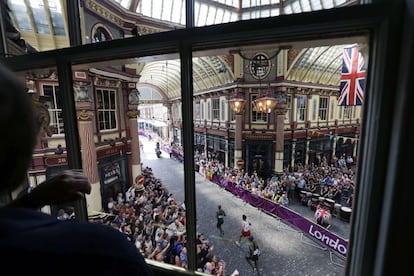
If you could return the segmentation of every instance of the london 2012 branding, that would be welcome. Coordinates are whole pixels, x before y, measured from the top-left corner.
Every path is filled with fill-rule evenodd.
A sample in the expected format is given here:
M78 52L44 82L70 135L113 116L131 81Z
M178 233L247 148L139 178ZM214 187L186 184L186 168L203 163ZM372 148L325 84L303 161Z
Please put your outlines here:
M310 227L308 233L315 238L327 246L333 249L342 255L346 256L347 252L347 243L338 238L333 238L326 234L320 231L315 227L314 229L314 225L310 225Z

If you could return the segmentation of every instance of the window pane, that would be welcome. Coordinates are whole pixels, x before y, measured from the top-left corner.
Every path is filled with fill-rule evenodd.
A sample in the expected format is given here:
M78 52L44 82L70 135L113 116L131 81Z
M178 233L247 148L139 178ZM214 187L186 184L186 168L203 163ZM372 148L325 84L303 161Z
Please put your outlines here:
M361 127L355 118L361 118L361 112L355 117L350 113L349 119L341 120L337 117L340 78L341 79L342 52L345 46L332 44L308 49L289 49L272 61L272 46L262 50L257 44L251 52L248 48L224 59L224 67L235 68L233 72L238 78L217 81L222 78L220 71L216 70L216 78L207 83L218 83L209 90L208 86L197 89L198 82L194 82L195 92L200 101L204 101L207 108L205 122L195 119L195 139L201 141L201 137L205 137L205 165L207 172L204 176L216 185L216 192L224 187L225 193L216 193L213 200L207 198L208 202L196 210L201 231L215 241L214 248L220 248L218 253L228 265L240 256L233 252L225 254L226 250L232 250L224 240L219 238L222 230L207 226L204 209L207 205L215 209L220 205L230 211L234 203L241 211L225 218L224 231L233 231L225 227L229 219L236 220L228 223L230 228L242 221L240 214L250 212L243 204L261 199L282 204L282 194L286 193L289 199L288 210L310 211L311 221L317 223L314 216L319 213L318 205L321 201L325 210L330 213L330 223L341 223L341 230L337 232L330 228L335 235L349 235L349 223L346 218L353 199L353 187L356 177L355 173L356 165L354 161L358 153L356 147L358 133L350 125ZM217 94L215 88L228 97L229 121L223 122L226 127L222 128L222 119L217 123L215 112ZM267 94L268 87L270 91L269 95L278 98L278 104L273 112L269 113L258 112L253 102ZM241 115L230 111L229 100L236 98L236 95L248 101ZM257 220L251 225L265 225L267 216L259 216L254 212L247 215L249 221ZM226 199L227 192L231 195L248 195L238 204L233 202L228 205ZM287 68L281 69L287 75L277 75L279 68L274 65L285 66L278 62L285 60L292 61ZM309 197L296 188L297 184L303 180L306 184L303 191L309 193ZM220 143L222 138L227 149L222 158ZM330 267L329 271L343 272L341 267ZM252 226L255 232L255 240L260 238L260 231ZM252 59L256 53L262 53L260 61ZM271 240L266 235L266 245L272 249ZM193 64L194 79L198 72L197 64ZM203 186L197 186L198 195L204 192ZM280 173L277 181L273 173L279 169ZM217 49L216 53L225 55L229 53ZM341 180L344 173L348 175L348 181ZM286 83L282 80L277 80L278 76L292 82ZM249 273L251 268L246 264L245 273ZM278 191L278 181L282 181L282 188ZM330 83L332 90L323 85ZM212 118L207 114L212 109ZM353 111L355 107L344 107ZM225 90L220 87L233 87ZM324 168L328 168L328 172L323 172ZM340 205L344 207L342 215ZM243 237L240 245L243 249ZM229 271L235 270L233 265ZM272 262L270 257L266 262ZM350 174L346 173L351 168ZM297 249L302 247L295 245Z
M361 108L347 107L343 108L344 119L325 127L317 119L326 120L329 100L339 91L340 71L338 65L336 71L328 66L341 63L341 45L327 45L318 47L285 49L279 56L271 54L278 45L275 41L275 46L263 49L258 44L245 52L268 52L267 58L253 62L248 56L237 55L232 51L217 49L216 56L206 56L196 53L192 61L192 81L196 103L190 119L193 124L194 152L185 158L195 158L197 184L208 181L214 183L212 193L204 197L200 195L205 187L197 185L198 199L197 213L200 230L215 242L216 254L227 263L229 270L236 269L232 266L240 248L229 248L224 239L216 238L223 233L211 226L211 210L216 208L219 201L229 212L228 227L240 224L240 217L228 203L230 199L221 196L231 196L238 191L256 199L265 199L277 204L284 191L290 196L290 208L302 208L313 215L309 218L311 227L319 227L312 217L317 210L310 197L304 206L300 194L296 190L276 190L279 180L294 186L306 172L334 165L332 173L341 174L336 181L346 172L349 183L344 184L344 197L338 199L346 207L352 207L355 166L353 162L346 166L346 161L358 154L355 129L360 128ZM82 155L90 175L99 174L95 184L99 185L100 197L88 198L89 207L95 210L107 208L106 212L111 211L111 196L115 201L120 192L122 204L132 195L129 188L134 186L140 175L159 177L165 184L169 183L168 191L176 190L177 203L175 216L184 222L183 187L177 184L184 184L181 161L185 160L183 148L188 126L183 125L189 114L181 114L187 107L180 95L188 95L187 91L181 91L181 63L179 59L162 60L158 57L132 58L135 64L124 64L119 59L110 64L76 65L75 76L83 76L77 85L89 87L90 97L82 97L82 89L75 89L76 103L85 116L79 116L80 139L83 149L96 149L97 156ZM166 208L173 200L169 200L155 181L135 196L157 198L156 190L161 198L159 206L140 206L140 212L159 216L157 208ZM279 101L276 112L264 113L256 110L252 102L264 95L264 86L268 86ZM249 212L248 218L255 221L252 231L259 225L268 224L277 227L281 221L261 213L257 215L246 208L245 198L238 197L237 202L239 210ZM240 88L242 96L248 102L242 114L235 114L228 105L223 106L232 96L235 87ZM349 234L349 217L334 208L327 201L325 207L331 210L344 232L339 236L347 238ZM308 175L309 192L313 183L321 198L328 198L333 195L321 196L322 190L320 186L329 186L331 180L319 178L315 181ZM299 252L309 250L308 256L321 255L297 240L283 249L287 251L293 248ZM45 83L43 92L51 98L60 90L52 84ZM323 270L333 274L342 273L342 268L328 264ZM218 190L222 177L227 177L231 191ZM238 268L247 274L252 269L246 264ZM59 107L61 102L57 100L50 100L50 106ZM152 251L139 244L147 258ZM183 228L179 226L169 232L174 236ZM254 236L264 244L265 240L257 231ZM279 72L276 63L288 66ZM341 244L339 254L346 252L346 246ZM60 125L58 118L62 114L57 112L54 122ZM161 150L161 159L157 155L157 141ZM273 177L276 171L281 178L276 181ZM134 96L139 97L139 104L133 102ZM287 121L284 112L292 112ZM337 55L325 55L333 50ZM330 89L328 98L324 89ZM261 259L264 264L271 260Z
M98 113L100 114L99 118L100 122L100 130L113 130L117 129L116 108L115 90L110 90L98 88L97 93L98 102L102 100L102 104L98 103ZM109 85L114 84L109 82L105 82Z
M81 39L82 44L101 42L117 39L121 39L184 28L186 24L185 0L156 0L136 1L112 0L110 1L85 1L80 14L81 29L84 35ZM69 26L66 12L67 8L62 8L60 0L37 1L10 0L9 4L11 9L11 17L10 24L13 28L12 33L15 38L21 36L26 43L22 44L18 39L12 40L13 45L21 48L21 55L30 52L46 51L70 46L67 31ZM290 1L284 0L254 1L246 0L242 1L234 0L229 1L215 0L194 0L195 13L194 20L196 26L214 25L236 21L307 12L358 4L359 1L349 0L296 0ZM38 39L36 34L42 34L42 42Z

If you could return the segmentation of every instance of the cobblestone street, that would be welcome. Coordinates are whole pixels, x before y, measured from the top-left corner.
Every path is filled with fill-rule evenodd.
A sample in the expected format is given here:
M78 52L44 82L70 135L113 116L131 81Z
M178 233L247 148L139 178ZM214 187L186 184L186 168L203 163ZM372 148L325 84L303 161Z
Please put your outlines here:
M282 222L278 218L263 212L209 181L198 173L196 173L196 190L198 231L204 233L204 235L214 247L214 251L219 259L223 259L226 263L226 275L230 275L237 269L241 276L250 275L257 275L249 265L245 258L248 251L247 240L242 240L240 247L236 245L241 228L242 214L246 214L248 219L252 224L251 228L253 236L262 250L262 254L259 260L259 274L264 276L277 275L344 275L344 260L324 249L301 233ZM141 160L144 166L152 167L155 177L160 178L163 184L180 202L184 202L184 179L182 163L170 158L164 151L161 158L157 158L154 150L155 144L143 137L139 137L144 145L144 149L141 153ZM336 234L348 240L349 232L349 224L334 217L332 221L331 231L337 230ZM223 226L224 234L222 237L216 227L215 211L220 204L226 213ZM292 201L290 208L308 218L313 220L313 211L297 202Z

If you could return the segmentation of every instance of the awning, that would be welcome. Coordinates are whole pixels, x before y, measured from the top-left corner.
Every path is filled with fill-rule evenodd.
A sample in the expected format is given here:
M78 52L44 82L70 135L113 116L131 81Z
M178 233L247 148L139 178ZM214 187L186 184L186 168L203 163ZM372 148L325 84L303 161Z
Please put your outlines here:
M156 120L147 119L143 118L139 118L138 123L146 123L151 125L155 127L167 127L168 125L168 124L162 121Z
M153 124L153 126L158 127L166 127L168 126L167 123L166 123L162 121L152 120L152 122L149 122Z

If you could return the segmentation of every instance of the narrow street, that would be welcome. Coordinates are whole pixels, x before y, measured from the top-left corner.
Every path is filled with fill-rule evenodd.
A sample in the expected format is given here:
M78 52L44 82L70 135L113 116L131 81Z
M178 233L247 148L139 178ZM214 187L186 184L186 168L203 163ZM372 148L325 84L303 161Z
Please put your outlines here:
M259 275L344 275L344 260L324 249L301 233L290 227L273 216L266 214L208 180L196 172L196 191L198 231L204 233L204 235L214 247L214 251L218 258L226 261L226 275L230 275L236 268L241 276L250 275L256 275L245 259L248 250L247 245L247 240L242 240L240 248L234 243L238 239L241 228L242 214L246 214L247 218L252 224L251 228L252 234L262 250L262 254L259 259ZM160 179L162 183L175 197L180 202L184 202L184 177L183 164L171 158L168 153L162 152L161 158L157 158L155 151L155 143L140 135L140 140L144 146L141 152L141 161L144 167L148 166L153 170L154 176ZM226 213L223 226L224 236L220 236L216 226L215 212L219 204ZM342 237L348 238L349 232L349 224L334 218L331 227L342 231ZM292 209L310 219L313 218L313 212L308 208L292 202Z

